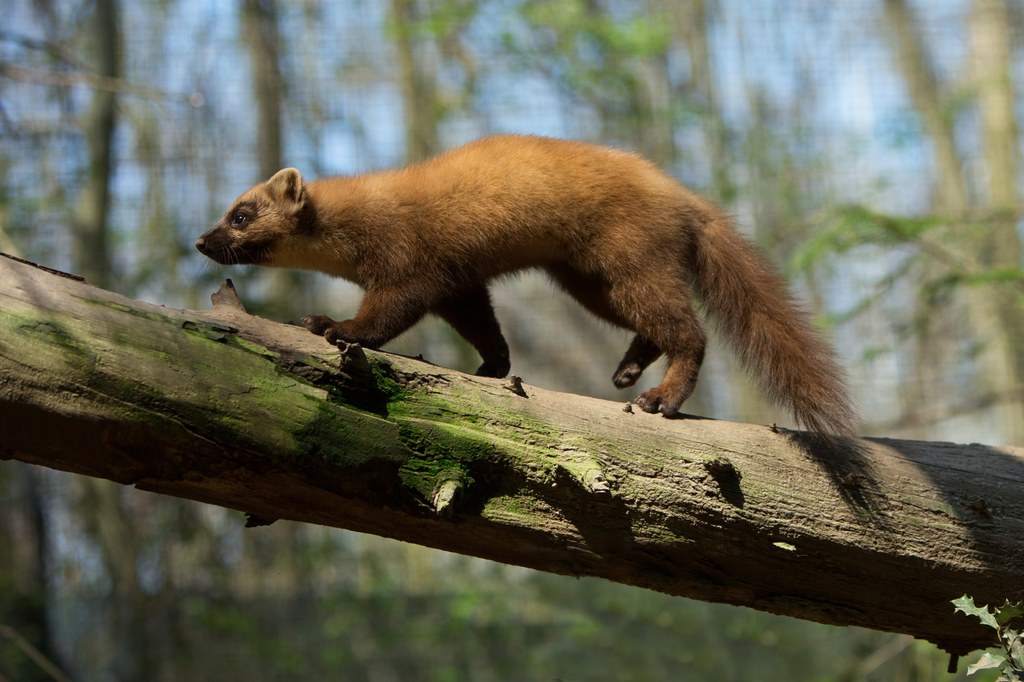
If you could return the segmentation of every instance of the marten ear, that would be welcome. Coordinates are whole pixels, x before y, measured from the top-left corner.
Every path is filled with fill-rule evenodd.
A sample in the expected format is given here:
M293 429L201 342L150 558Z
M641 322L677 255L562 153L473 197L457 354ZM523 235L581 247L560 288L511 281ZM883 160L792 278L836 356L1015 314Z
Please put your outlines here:
M286 168L275 173L266 183L266 188L272 199L280 205L285 212L293 214L301 210L305 202L305 193L300 172L294 168Z

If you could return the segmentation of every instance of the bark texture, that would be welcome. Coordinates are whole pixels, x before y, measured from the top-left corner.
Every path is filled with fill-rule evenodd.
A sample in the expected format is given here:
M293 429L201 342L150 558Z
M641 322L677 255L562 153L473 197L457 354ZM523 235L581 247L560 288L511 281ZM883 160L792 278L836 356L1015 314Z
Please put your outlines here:
M251 317L224 295L210 311L181 311L145 304L10 259L0 260L0 455L248 512L251 526L281 518L341 527L561 574L593 576L697 599L731 603L816 621L909 633L961 654L989 643L989 631L954 611L949 601L967 592L981 603L1021 598L1024 585L1024 449L867 438L830 451L791 431L696 418L669 419L624 409L625 404L549 392L512 381L471 377L405 358L351 348L341 353L299 328Z

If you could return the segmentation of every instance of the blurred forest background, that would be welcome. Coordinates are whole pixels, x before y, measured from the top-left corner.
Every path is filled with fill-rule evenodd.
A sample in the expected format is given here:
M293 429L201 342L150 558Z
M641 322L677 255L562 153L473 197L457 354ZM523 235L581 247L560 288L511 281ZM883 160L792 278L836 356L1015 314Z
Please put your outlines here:
M94 284L172 307L205 307L219 280L232 276L249 308L283 322L313 311L344 317L360 298L351 285L308 274L222 268L203 261L191 244L242 190L287 165L309 176L361 172L404 163L495 131L590 139L638 151L725 206L788 276L836 343L870 435L1024 444L1021 149L1024 7L1019 0L293 0L82 0L12 0L0 29L0 250L81 274ZM12 463L0 464L0 641L0 679L53 680L28 658L19 637L78 680L662 680L927 680L945 677L945 655L907 637L830 627L664 596L597 580L572 580L331 529L286 523L244 531L241 514ZM496 286L496 308L512 347L513 372L540 386L622 400L608 379L630 337L593 321L540 277L527 276ZM761 402L726 352L714 348L688 412L763 423L785 420ZM388 348L472 372L477 358L444 325L427 321Z

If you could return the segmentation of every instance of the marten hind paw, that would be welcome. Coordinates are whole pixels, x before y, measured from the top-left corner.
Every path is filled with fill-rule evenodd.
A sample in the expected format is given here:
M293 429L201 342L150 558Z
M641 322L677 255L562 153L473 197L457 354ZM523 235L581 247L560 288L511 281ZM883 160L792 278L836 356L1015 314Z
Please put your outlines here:
M634 403L645 412L650 413L655 413L659 412L665 416L670 417L676 415L682 402L678 397L670 397L665 395L661 386L657 386L642 393L634 399Z
M612 378L613 384L618 388L625 388L634 385L643 373L643 368L637 362L624 363L617 369Z

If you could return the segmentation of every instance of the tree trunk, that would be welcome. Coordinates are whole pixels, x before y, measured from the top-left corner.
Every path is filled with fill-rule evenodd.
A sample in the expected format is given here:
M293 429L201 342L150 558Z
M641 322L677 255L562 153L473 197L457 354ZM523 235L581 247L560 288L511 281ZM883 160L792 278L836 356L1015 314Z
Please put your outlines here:
M968 190L962 161L956 147L954 132L954 120L926 51L918 20L905 0L884 0L884 19L896 58L896 65L903 77L911 103L920 118L932 151L937 177L932 199L933 210L953 221L961 219L969 209ZM910 364L912 375L903 388L908 409L902 416L909 428L902 428L902 435L919 437L926 427L914 411L914 406L925 404L928 394L944 377L935 375L949 365L949 359L943 355L948 344L947 336L934 327L941 322L935 314L935 305L919 296L916 302L919 308L912 317L917 321L914 338L915 346ZM936 282L947 273L949 265L929 259L924 262L921 282ZM944 227L937 239L946 243L955 243L955 227ZM945 318L957 312L946 309Z
M406 160L410 162L421 161L438 152L440 148L438 130L441 114L441 104L432 68L428 67L430 57L417 47L422 43L420 32L424 30L419 2L415 0L390 0L390 12L403 102L406 139Z
M971 19L972 48L979 99L986 194L992 221L981 229L972 230L968 237L972 249L971 260L980 271L1020 270L1022 263L1022 246L1014 211L1018 207L1016 159L1020 149L1015 120L1012 72L1011 24L1008 8L1003 0L975 0ZM972 291L971 302L983 346L979 359L988 389L995 395L1015 395L1024 381L1024 352L1020 346L1024 334L1024 307L1020 302L1020 290L1004 286L983 287ZM1024 442L1024 402L1019 397L1000 401L995 408L998 423L1003 425L1006 442L1017 443Z
M889 28L897 55L897 65L903 75L911 102L921 118L932 146L938 178L937 205L940 210L958 219L966 212L969 203L961 160L955 146L953 118L944 102L938 81L924 50L923 41L917 28L918 22L906 0L884 0L885 22Z
M1016 172L1014 158L1018 145L1014 123L1009 16L1002 0L976 0L972 14L971 48L978 88L986 178L978 184L987 188L993 219L982 226L970 225L968 217L974 205L964 173L965 163L957 152L953 111L938 82L916 26L916 20L906 0L885 0L885 18L892 32L900 66L913 105L921 117L932 145L938 175L934 207L950 219L952 227L930 236L931 240L959 246L965 274L976 275L1021 267L1021 243L1013 219L998 220L998 212L1016 207ZM1018 341L1024 333L1024 311L1018 301L1019 294L1000 284L970 287L964 298L979 352L974 359L980 394L999 396L990 412L1004 442L1024 443L1024 405L1016 395L1024 377L1024 355ZM921 330L915 369L922 378L912 383L920 399L924 376L947 364L937 360L940 334ZM947 265L931 263L928 270L940 278ZM920 317L926 325L931 311L926 309Z
M283 141L285 102L287 84L282 67L283 48L277 0L242 0L241 23L243 42L248 51L252 88L257 112L256 149L258 164L258 180L264 181L286 166ZM312 278L308 274L295 270L274 269L260 274L269 281L269 291L264 306L267 312L276 317L293 317L303 301L308 299L309 286L303 285Z
M110 200L110 186L113 174L113 138L116 121L116 94L113 89L97 89L92 91L92 104L83 126L89 153L89 162L85 185L78 204L74 236L75 244L75 261L85 276L100 286L107 286L111 280L112 261L110 252L108 219ZM119 9L117 0L95 0L90 26L90 37L96 57L96 70L100 76L111 79L121 78L120 54Z
M0 471L0 488L3 492L4 513L0 517L0 544L6 548L0 555L0 658L3 666L2 673L8 679L32 682L59 679L51 674L53 669L73 670L59 655L50 602L52 594L47 590L47 582L52 574L51 555L47 545L48 519L38 479L42 472L27 466L15 465ZM38 657L24 654L28 646ZM17 655L9 655L13 649L21 649ZM19 638L26 645L18 646Z
M282 121L286 86L280 67L281 39L278 21L276 0L242 0L242 32L243 42L248 49L251 78L257 113L256 150L258 155L259 177L265 180L283 167Z
M829 449L797 432L705 419L669 419L625 409L623 404L545 391L508 381L467 376L400 356L335 349L299 328L257 319L224 302L205 312L174 310L137 302L6 258L0 260L0 456L134 485L143 489L247 511L252 526L282 518L341 527L561 574L594 576L686 597L736 604L826 623L856 625L915 635L959 654L990 643L988 629L953 611L950 600L967 592L982 603L1021 598L1024 566L1024 449L867 439Z

